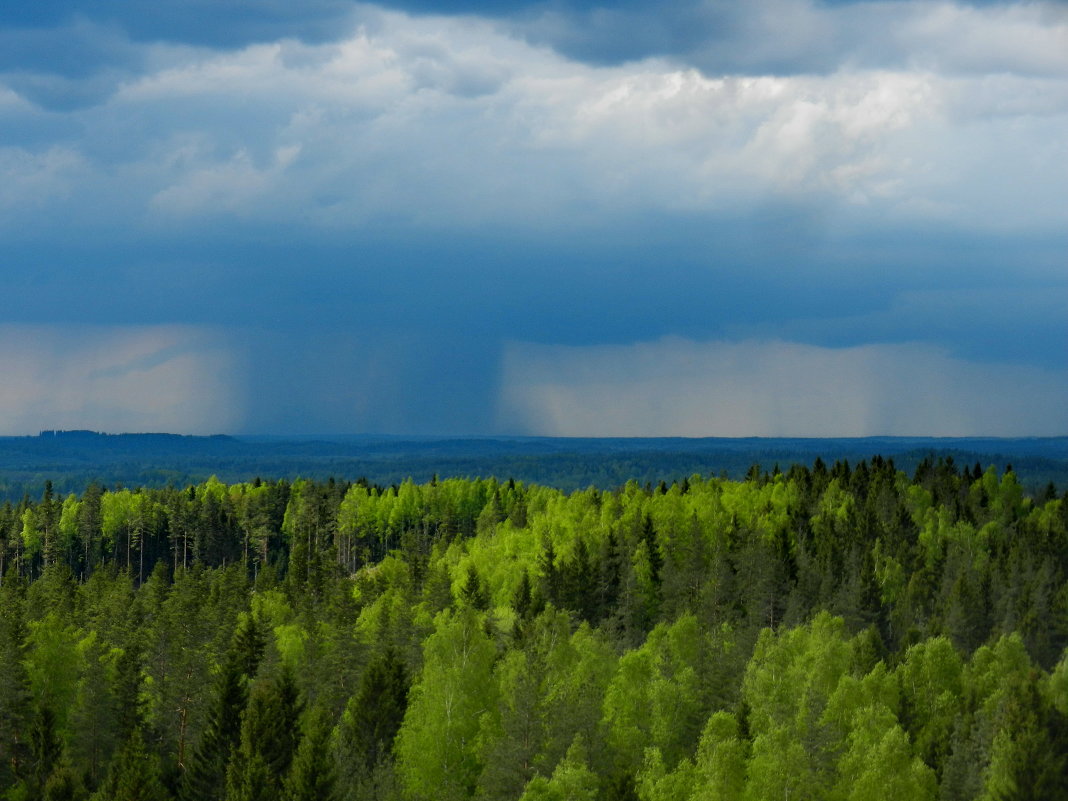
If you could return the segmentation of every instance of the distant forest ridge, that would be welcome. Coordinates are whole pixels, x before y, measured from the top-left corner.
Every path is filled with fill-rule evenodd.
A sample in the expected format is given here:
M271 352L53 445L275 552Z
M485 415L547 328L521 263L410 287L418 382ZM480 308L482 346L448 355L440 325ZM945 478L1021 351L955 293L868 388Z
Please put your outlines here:
M201 482L214 475L229 483L256 478L364 479L383 486L397 484L409 478L422 483L436 476L514 478L568 491L593 486L610 490L632 479L644 483L670 482L697 474L743 478L754 464L768 471L797 464L811 466L818 457L828 464L841 461L857 462L879 456L893 460L897 468L911 473L926 460L952 459L957 465L1011 466L1024 487L1035 493L1051 483L1061 491L1068 486L1068 437L998 438L873 437L861 438L682 438L449 437L364 435L284 436L194 436L160 433L108 434L85 430L45 431L36 436L0 437L0 500L17 500L28 494L38 498L49 480L57 493L81 492L94 481L106 486L182 486Z

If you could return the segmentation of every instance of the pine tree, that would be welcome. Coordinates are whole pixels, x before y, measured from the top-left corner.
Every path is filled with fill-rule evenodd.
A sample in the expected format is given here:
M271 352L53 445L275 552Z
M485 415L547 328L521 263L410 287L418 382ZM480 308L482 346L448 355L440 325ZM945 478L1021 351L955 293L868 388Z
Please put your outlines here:
M387 648L381 656L371 663L363 677L358 692L350 699L340 723L338 736L339 760L344 772L346 783L353 784L365 777L384 761L392 759L394 741L403 721L407 705L409 682L405 666L392 648Z
M83 579L87 577L95 567L99 558L99 547L101 536L101 500L103 493L101 486L94 480L83 494L76 518L76 528L81 550L81 574Z
M474 565L469 565L466 579L461 591L461 598L463 602L481 611L485 611L489 605L489 600L478 573Z
M167 801L171 798L162 781L159 757L146 747L141 729L136 728L124 745L116 752L109 769L108 777L93 797L93 801Z
M334 801L337 797L335 767L330 748L331 721L327 712L320 707L315 707L305 716L304 735L293 761L289 774L284 784L282 799L286 801Z
M12 566L0 585L0 787L7 787L24 772L24 765L28 757L28 745L24 735L31 713L29 684L24 662L25 623L24 618L25 585Z
M201 737L188 770L184 776L181 796L186 801L213 801L223 796L230 756L241 740L241 718L247 702L249 678L254 675L263 652L263 640L257 622L250 616L245 616L236 631L225 661L216 683L215 700L206 729Z
M252 686L242 722L240 745L233 755L227 773L227 801L276 801L281 795L282 784L288 772L298 743L300 710L298 692L291 670L284 668L276 680L258 682Z

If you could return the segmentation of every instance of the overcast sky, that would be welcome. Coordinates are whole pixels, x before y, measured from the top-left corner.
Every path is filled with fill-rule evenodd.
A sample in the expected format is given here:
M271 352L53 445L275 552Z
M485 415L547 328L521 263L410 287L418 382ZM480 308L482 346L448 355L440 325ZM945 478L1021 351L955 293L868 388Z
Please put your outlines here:
M641 2L401 2L379 5L333 0L115 0L107 3L41 0L0 4L0 435L50 428L179 432L641 435L1068 435L1068 3L824 2L801 0Z

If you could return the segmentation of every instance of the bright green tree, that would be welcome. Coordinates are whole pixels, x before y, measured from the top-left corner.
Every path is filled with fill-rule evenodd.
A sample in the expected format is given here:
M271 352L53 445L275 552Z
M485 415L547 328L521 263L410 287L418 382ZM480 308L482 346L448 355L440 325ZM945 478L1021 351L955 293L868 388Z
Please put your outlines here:
M579 735L569 748L565 757L556 767L549 779L539 776L534 777L528 784L519 801L593 801L598 797L599 783L597 776L588 768L584 742Z
M473 607L464 606L455 613L443 612L435 619L435 631L424 643L424 667L421 677L412 688L407 712L396 742L399 773L412 798L429 801L461 801L473 792L480 770L478 739L481 719L496 702L496 687L492 677L495 647L483 629L483 617Z

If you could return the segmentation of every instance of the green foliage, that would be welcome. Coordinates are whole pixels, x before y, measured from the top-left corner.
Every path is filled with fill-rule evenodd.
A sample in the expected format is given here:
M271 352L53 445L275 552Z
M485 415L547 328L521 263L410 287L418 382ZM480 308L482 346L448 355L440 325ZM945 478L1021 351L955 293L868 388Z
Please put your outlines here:
M141 729L136 729L124 745L117 751L109 769L107 779L93 797L93 801L168 801L171 797L162 780L159 756L147 747Z
M27 746L24 735L31 715L31 688L24 660L25 646L24 601L25 585L12 570L0 584L0 788L10 787L24 771L23 766L27 760Z
M330 750L331 716L322 707L314 707L306 713L302 727L303 735L284 784L282 796L283 801L333 801L337 798L335 765Z
M664 763L670 768L691 751L700 729L704 708L699 671L704 660L703 638L695 618L687 615L671 625L660 624L651 632L643 647L627 653L620 659L616 675L606 691L604 705L604 719L608 729L609 741L621 760L619 767L625 771L638 771L646 747L655 747Z
M919 753L928 764L940 766L945 758L956 717L959 713L965 680L961 658L947 638L940 636L915 645L906 652L905 659L898 672L905 708L903 714Z
M10 567L0 583L0 797L34 799L136 798L235 801L325 798L346 801L570 799L711 801L715 799L999 799L1068 797L1068 514L1056 493L1030 499L1012 475L928 461L911 480L886 460L766 473L756 466L745 483L693 475L680 483L564 492L514 481L448 479L391 486L310 481L226 485L217 479L184 489L89 490L0 508L0 562Z
M594 801L597 797L599 783L597 777L587 766L585 747L581 737L577 737L568 750L564 758L557 766L548 780L539 776L531 779L519 801Z
M235 633L224 663L216 679L214 704L188 769L183 777L182 797L188 801L221 797L226 789L227 771L231 756L241 742L242 722L248 698L248 683L255 674L264 647L258 624L252 616L245 616ZM265 727L271 725L271 721L260 719L256 723ZM261 770L266 768L258 763L254 769Z
M372 662L362 677L358 691L349 699L338 726L337 749L340 784L352 792L372 781L375 775L392 766L394 741L403 721L407 707L409 684L407 669L394 650L388 648Z
M288 774L297 745L301 707L293 675L286 666L279 676L271 680L261 680L252 685L242 719L240 745L233 753L228 764L226 801L276 801L281 798L282 784Z
M701 737L696 760L695 790L693 796L694 801L709 801L720 798L725 799L742 797L746 781L746 765L750 744L745 740L735 717L730 712L720 711L710 716Z
M443 801L467 798L473 792L481 768L477 746L481 719L496 702L496 688L491 676L496 649L483 628L483 618L476 609L465 605L455 613L443 612L435 619L435 631L424 643L424 668L420 679L412 688L407 712L396 743L400 775L413 798Z
M937 784L934 772L913 753L906 733L888 717L881 718L873 713L863 725L857 726L849 737L848 749L839 763L839 795L849 801L881 801L887 797L904 801L934 801L937 794Z

